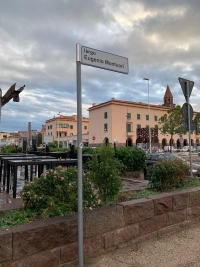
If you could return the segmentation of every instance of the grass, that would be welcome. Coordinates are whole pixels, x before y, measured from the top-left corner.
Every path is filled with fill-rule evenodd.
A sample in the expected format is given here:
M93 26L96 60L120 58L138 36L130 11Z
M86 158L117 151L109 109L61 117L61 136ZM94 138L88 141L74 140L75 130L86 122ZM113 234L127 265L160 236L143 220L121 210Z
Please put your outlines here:
M18 210L6 211L5 213L0 216L0 229L13 227L19 225L26 224L31 222L53 217L60 216L54 212L45 210L42 214L32 210L26 210L22 207ZM135 191L126 191L120 192L117 202L110 203L110 205L117 204L117 203L131 200L136 199L144 198L161 193L151 188L145 188L147 189L143 189ZM189 178L184 181L180 186L179 188L174 188L174 190L169 190L164 192L168 192L176 190L180 190L200 186L200 179L196 177L192 178ZM69 214L64 212L61 214L64 215ZM56 210L61 209L58 206Z

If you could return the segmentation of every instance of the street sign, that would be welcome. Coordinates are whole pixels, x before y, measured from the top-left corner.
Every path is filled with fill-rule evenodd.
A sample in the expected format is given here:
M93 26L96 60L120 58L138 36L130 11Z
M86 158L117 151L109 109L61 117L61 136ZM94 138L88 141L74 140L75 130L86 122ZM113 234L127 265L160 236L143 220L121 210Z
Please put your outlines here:
M183 130L189 130L189 126L188 126L187 122L183 121L181 121L180 128ZM197 130L197 123L192 121L191 124L191 131Z
M128 74L129 70L128 65L128 58L105 52L91 48L83 46L81 46L81 62L82 64L98 68L100 68L121 73Z
M189 86L188 90L189 96L190 97L194 84L194 82L192 81L187 80L179 77L178 79L182 89L184 95L187 102L187 82L189 82Z
M93 135L92 140L95 140L97 138L94 136Z
M189 105L190 113L190 119L192 119L193 115L193 109L191 105L190 104L184 103L182 107L182 115L185 120L189 119L188 118L188 105Z

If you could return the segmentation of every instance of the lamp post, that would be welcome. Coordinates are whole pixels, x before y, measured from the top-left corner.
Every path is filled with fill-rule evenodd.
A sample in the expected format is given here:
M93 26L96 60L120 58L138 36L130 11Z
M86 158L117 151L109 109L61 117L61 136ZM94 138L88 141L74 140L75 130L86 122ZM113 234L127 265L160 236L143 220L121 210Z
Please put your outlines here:
M149 153L151 153L151 135L150 120L150 110L149 95L149 79L147 78L142 79L148 81L148 106L149 120L149 128L148 126L149 130Z
M58 149L59 147L59 120L58 122ZM56 115L59 115L60 117L61 112L60 112Z
M126 139L127 137L126 142L126 147L128 147L128 122L130 119L128 112L128 104L127 106L127 110L126 119L127 117L126 124L126 130L127 136Z

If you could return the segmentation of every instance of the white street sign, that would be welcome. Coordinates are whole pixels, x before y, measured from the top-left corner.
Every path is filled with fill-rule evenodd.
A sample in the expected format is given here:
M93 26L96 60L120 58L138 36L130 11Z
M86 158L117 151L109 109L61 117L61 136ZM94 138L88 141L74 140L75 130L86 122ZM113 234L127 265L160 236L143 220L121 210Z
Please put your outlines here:
M112 71L128 74L129 70L128 65L128 58L123 57L105 52L91 48L83 46L81 46L81 63L85 65L88 65L94 67L105 69Z

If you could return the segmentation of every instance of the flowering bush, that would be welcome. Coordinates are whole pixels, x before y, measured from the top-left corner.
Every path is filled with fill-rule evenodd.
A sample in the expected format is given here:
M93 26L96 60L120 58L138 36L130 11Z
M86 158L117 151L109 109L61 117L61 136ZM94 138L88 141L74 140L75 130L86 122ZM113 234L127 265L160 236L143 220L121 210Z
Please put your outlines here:
M21 196L23 200L25 209L27 208L31 209L36 210L40 212L45 209L52 212L52 216L58 216L63 214L67 214L77 212L78 208L78 173L75 167L64 168L60 166L54 170L50 169L41 175L39 179L34 179L34 182L29 182L26 184L21 192ZM90 178L90 172L85 172L87 173L83 173L83 210L93 209L96 205L98 201L98 196L95 194L93 185Z
M189 168L188 164L183 161L180 159L175 159L173 160L170 159L166 160L158 161L157 164L148 167L147 170L147 174L149 181L149 183L150 187L155 189L159 191L163 191L165 190L177 188L181 186L184 181L188 176Z

